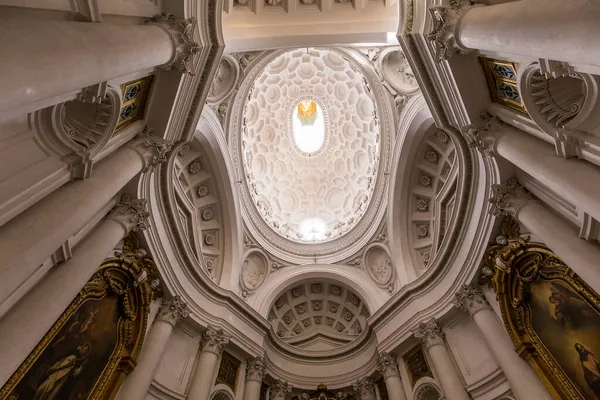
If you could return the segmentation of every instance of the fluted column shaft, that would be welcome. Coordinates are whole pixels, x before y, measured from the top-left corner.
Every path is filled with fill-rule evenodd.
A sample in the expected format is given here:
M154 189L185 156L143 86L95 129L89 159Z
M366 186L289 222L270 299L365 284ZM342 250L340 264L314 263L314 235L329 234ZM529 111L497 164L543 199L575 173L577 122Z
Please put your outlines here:
M531 399L542 400L552 400L552 397L545 388L535 373L529 366L514 350L513 344L505 329L496 316L480 289L476 287L471 287L464 285L456 295L454 305L468 312L481 332L494 357L503 371L514 393L519 400L527 400Z
M6 381L60 316L120 240L132 229L145 226L148 215L145 208L145 202L125 199L118 203L109 216L102 220L78 246L71 259L53 269L13 307L8 311L0 321L0 352L4 360L0 365L0 385Z
M176 296L168 300L163 300L159 313L146 337L135 367L131 374L127 377L120 390L118 395L118 399L123 400L143 400L146 396L159 363L174 326L180 318L185 318L188 316L187 305L180 300L179 296Z
M397 364L394 358L386 353L381 353L378 357L378 363L377 368L382 375L385 382L389 400L406 400L406 397L400 376Z
M513 2L484 7L474 7L466 11L459 21L455 31L458 44L463 48L484 50L494 52L515 54L533 58L539 58L600 66L600 47L595 40L600 34L600 3L587 0L537 0L539 1Z
M554 252L587 283L596 291L600 291L600 269L597 261L600 257L600 246L594 243L580 239L576 228L540 202L535 200L531 194L514 179L510 179L505 185L497 185L493 187L494 194L491 200L493 213L498 214L503 213L512 216L525 225L528 229Z
M414 333L415 337L423 343L428 355L428 359L436 372L436 377L439 381L444 395L447 400L469 400L469 395L465 389L460 375L456 368L444 343L444 335L441 329L435 321L428 321L430 322L420 324L418 330Z
M218 361L223 350L229 342L229 336L224 333L223 330L219 330L211 326L209 326L203 337L200 356L198 358L187 399L192 400L208 400L214 381L218 366Z
M133 144L122 147L96 165L90 178L83 180L70 182L50 194L20 214L0 228L0 254L2 258L0 265L0 310L4 309L1 305L9 298L30 278L43 262L80 229L106 207L114 196L135 176L162 156L170 149L170 144L152 136L148 130L147 135L143 135Z
M247 373L244 390L243 400L259 400L262 381L264 374L265 365L262 357L257 357L249 363L247 369Z
M158 26L146 25L127 25L62 21L45 21L34 19L21 19L5 18L0 20L0 73L0 112L77 90L138 71L166 64L173 58L175 50L169 34Z

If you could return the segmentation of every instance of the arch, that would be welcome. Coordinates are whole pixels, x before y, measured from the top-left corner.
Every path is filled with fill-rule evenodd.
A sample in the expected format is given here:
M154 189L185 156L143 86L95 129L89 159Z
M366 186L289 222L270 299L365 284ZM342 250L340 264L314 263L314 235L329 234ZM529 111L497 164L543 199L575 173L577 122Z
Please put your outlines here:
M243 230L239 199L235 179L232 161L230 157L225 135L217 116L210 107L204 107L196 129L195 137L207 152L215 175L220 196L222 211L224 235L223 267L219 284L226 289L235 290L237 286L243 258Z
M437 400L442 398L442 392L435 380L429 377L423 377L415 383L413 390L413 400Z
M349 287L359 294L366 303L370 311L373 312L381 307L389 297L377 287L373 281L363 272L359 269L342 265L330 264L317 264L298 268L284 268L280 272L270 275L264 282L260 288L253 297L248 300L249 305L259 312L259 314L266 318L270 308L281 291L295 282L307 280L313 278L324 279L328 279L341 282Z
M405 207L397 207L396 204L406 204L410 174L404 173L409 170L416 155L416 150L420 143L420 140L435 123L422 95L418 95L409 101L400 117L398 131L401 136L397 136L390 168L390 189L388 193L388 230L389 240L392 257L396 262L397 274L401 285L405 285L418 277L414 268L409 249L407 249L408 243L406 235L407 217Z
M235 399L235 395L231 389L226 385L224 384L218 384L214 386L212 391L209 397L210 400L233 400Z

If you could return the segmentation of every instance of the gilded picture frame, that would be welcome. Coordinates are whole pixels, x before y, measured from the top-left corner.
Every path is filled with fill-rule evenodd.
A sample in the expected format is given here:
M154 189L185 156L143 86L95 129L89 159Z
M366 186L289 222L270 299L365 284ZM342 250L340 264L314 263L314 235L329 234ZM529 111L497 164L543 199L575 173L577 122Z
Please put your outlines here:
M506 238L505 243L488 247L485 258L485 266L492 271L490 284L497 295L503 320L518 354L527 361L554 398L558 400L583 400L598 397L600 380L596 379L600 365L596 356L600 357L600 338L597 334L600 324L600 296L594 291L548 248L540 243L530 242L529 238L520 236L517 231L515 235ZM508 222L514 227L514 222Z
M69 368L67 357L57 362L55 351L50 351L49 346L54 346L65 336L57 337L59 333L70 332L68 328L81 322L73 319L83 307L90 309L93 304L106 304L115 303L111 312L116 316L112 320L116 322L114 344L105 355L111 354L105 364L88 364L86 372L93 377L88 380L89 384L83 392L75 394L67 387L55 389L50 397L56 398L56 390L69 391L69 397L84 398L91 400L101 400L114 399L122 382L135 366L145 335L150 302L159 293L153 291L149 282L156 274L155 267L151 260L145 258L145 251L126 246L122 252L117 253L115 257L106 259L38 344L0 390L0 400L24 399L32 396L32 391L39 392L41 387L49 380L39 382L35 388L30 385L31 375L40 370L40 365L44 366L44 370L52 371ZM86 341L86 355L94 354L90 351L90 341ZM71 336L60 345L68 345L75 340ZM79 350L81 345L72 344ZM89 361L82 356L84 360L81 365ZM66 367L57 365L63 362ZM95 315L102 311L95 310ZM106 328L102 325L95 328ZM72 361L76 356L70 356ZM47 389L48 394L52 389ZM63 398L63 393L58 397Z

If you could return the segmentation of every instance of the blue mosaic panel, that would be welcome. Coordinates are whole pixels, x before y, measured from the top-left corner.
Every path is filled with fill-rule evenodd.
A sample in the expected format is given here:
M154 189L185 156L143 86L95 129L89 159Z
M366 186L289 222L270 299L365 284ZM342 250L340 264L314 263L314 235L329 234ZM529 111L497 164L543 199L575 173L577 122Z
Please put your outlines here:
M493 72L495 76L506 79L515 80L516 80L516 74L512 66L501 64L493 63L491 66Z
M521 103L521 99L516 85L511 84L504 82L498 82L498 97L519 103Z
M120 113L119 122L126 120L131 118L137 114L137 108L138 108L136 103L132 103L127 105L122 108Z
M123 103L124 103L135 98L135 97L139 95L142 89L141 82L136 83L136 84L128 86L123 97Z

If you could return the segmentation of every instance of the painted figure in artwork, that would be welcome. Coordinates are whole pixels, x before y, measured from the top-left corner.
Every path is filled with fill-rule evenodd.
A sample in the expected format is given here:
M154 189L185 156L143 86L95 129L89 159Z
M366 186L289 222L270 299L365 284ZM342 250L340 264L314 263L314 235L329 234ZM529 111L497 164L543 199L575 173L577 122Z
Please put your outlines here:
M89 344L82 344L77 347L78 355L68 355L51 366L47 371L32 400L59 400L65 397L61 394L62 388L69 386L68 382L77 377L81 372L86 362L90 349ZM70 382L71 385L75 382Z
M554 315L555 319L559 321L564 331L569 328L577 328L584 322L586 318L595 316L596 314L581 298L566 288L552 281L551 286L551 294L549 298L549 302L555 305L555 310Z
M576 343L575 348L578 353L583 371L585 380L589 388L591 389L595 396L594 400L600 400L600 362L595 356L580 343Z

